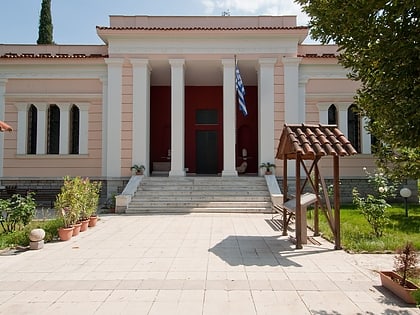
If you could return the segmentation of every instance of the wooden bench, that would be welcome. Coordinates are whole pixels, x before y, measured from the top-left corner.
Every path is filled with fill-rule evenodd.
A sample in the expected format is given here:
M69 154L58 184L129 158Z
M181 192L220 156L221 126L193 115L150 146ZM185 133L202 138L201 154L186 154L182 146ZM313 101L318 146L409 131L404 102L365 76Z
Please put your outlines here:
M316 202L317 198L315 194L311 193L305 193L300 196L301 210L301 236L302 244L307 244L307 207L312 204ZM296 199L294 198L289 200L281 205L274 205L273 208L276 212L281 212L282 214L285 209L288 214L286 221L286 226L288 226L291 218L295 216L296 210Z

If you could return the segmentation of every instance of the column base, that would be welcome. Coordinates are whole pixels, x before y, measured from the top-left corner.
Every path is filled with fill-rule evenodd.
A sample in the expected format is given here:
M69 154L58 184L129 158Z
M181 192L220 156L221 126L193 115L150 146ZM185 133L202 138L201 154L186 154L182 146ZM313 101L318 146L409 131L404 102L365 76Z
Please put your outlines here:
M185 177L186 175L186 174L185 170L171 170L169 173L169 175L170 177L175 176L180 176Z
M222 173L222 177L227 177L231 176L232 178L232 176L236 177L238 176L238 172L235 170L223 170Z

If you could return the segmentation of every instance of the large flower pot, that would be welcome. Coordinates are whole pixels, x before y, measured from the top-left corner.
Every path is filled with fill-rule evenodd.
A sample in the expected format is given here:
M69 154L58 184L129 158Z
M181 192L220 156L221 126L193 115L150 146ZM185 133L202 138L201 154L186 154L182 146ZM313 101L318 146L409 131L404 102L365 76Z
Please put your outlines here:
M77 236L79 234L81 227L82 223L76 223L74 226L73 232L73 236Z
M89 221L89 225L87 226L91 227L94 227L96 225L98 218L96 215L95 216L91 216Z
M89 222L90 220L88 219L86 220L81 221L81 225L80 232L83 232L87 230L88 228Z
M389 290L399 297L407 303L412 304L416 304L416 301L413 296L412 293L419 289L419 287L413 283L407 280L404 288L400 283L402 277L398 274L392 271L381 271L379 272L382 285Z
M74 226L67 228L62 227L58 229L58 233L60 240L65 241L70 240L72 238L73 234Z

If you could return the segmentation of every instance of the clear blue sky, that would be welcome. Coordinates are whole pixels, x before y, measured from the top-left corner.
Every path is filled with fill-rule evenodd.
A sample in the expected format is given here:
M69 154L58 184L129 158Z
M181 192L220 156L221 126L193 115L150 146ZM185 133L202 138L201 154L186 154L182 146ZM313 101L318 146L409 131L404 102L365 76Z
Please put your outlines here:
M300 7L291 0L52 0L52 12L54 41L58 44L102 44L96 33L96 26L109 26L109 15L212 15L219 16L228 9L231 15L298 15L298 25L307 25L308 18L301 12ZM39 14L42 0L0 0L0 44L32 44L36 43L38 36Z

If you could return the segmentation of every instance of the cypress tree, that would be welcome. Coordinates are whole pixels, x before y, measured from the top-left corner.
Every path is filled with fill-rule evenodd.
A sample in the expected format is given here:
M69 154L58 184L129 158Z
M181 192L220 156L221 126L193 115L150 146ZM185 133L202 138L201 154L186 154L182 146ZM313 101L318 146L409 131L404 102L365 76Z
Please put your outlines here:
M42 0L42 5L40 14L39 27L37 44L53 44L53 28L51 12L51 0Z

